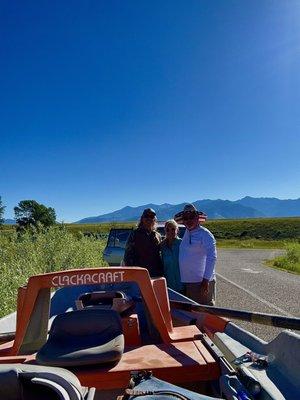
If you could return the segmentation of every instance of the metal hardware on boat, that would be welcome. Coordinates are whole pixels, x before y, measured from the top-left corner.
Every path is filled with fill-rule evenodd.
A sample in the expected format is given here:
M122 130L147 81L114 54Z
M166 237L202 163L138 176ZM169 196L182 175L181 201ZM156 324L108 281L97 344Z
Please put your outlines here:
M255 378L243 365L236 371L235 370L226 359L224 355L220 349L212 341L205 333L202 339L202 341L213 356L219 360L222 375L232 376L230 377L236 376L249 393L251 396L255 396L261 392L261 386ZM250 399L247 393L243 392L239 392L239 399ZM243 362L251 361L251 356L247 353L241 357L246 361Z
M233 362L235 365L239 365L243 363L249 362L251 361L251 357L250 357L249 353L247 353L235 359Z
M202 342L214 358L218 360L220 364L220 368L223 375L227 374L228 376L237 374L235 370L226 359L224 355L217 345L213 343L211 339L205 334L203 334L201 340Z
M251 361L258 367L264 369L262 368L267 368L269 364L269 360L268 356L263 355L252 352L250 352Z
M148 379L153 375L151 370L141 370L143 371L137 370L139 371L132 371L130 372L130 376L131 376L129 385L131 389L132 388L135 387L140 381L144 379Z
M263 368L267 368L269 364L269 361L268 356L263 355L259 354L250 351L235 359L233 362L236 365L240 365L244 363L251 362L257 367L263 369Z

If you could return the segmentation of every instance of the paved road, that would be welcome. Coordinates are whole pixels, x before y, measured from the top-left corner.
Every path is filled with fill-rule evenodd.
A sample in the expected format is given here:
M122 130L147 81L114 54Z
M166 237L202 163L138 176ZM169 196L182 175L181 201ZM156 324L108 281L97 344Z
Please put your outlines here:
M283 315L294 317L300 317L300 276L264 266L264 261L275 257L281 252L277 250L240 250L224 249L218 251L217 274L217 305L221 307L228 307L253 311ZM255 334L263 339L268 341L274 338L282 329L245 322L236 321L236 323Z

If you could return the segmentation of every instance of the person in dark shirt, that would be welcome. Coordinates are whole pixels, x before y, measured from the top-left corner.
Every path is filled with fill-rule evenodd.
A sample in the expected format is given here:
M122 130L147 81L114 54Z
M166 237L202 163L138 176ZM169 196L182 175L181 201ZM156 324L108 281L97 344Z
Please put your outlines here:
M144 210L141 217L137 228L131 232L126 244L124 259L125 266L137 266L147 268L151 277L159 276L163 276L163 268L160 256L160 248L161 236L155 229L157 219L155 211L149 208Z

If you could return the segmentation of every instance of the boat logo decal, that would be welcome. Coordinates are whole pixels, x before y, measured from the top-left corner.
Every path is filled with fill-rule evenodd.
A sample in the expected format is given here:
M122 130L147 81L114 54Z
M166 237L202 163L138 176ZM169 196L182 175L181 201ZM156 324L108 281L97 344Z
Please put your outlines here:
M84 274L84 273L69 275L58 275L53 277L52 282L52 286L57 287L75 285L96 284L109 283L122 282L124 279L124 275L125 271L116 271L114 272L104 272L89 274L88 273Z

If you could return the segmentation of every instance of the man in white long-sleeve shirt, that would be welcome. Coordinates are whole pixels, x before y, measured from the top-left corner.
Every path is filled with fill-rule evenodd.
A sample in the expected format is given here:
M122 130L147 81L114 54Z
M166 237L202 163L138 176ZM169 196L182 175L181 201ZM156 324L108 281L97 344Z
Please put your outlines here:
M201 304L211 305L215 304L216 283L215 270L215 266L217 257L216 242L212 233L207 229L199 224L206 219L206 215L198 211L193 204L187 204L181 213L176 214L175 219L177 222L181 222L186 226L186 230L179 248L179 261L181 280L185 285L185 290L186 296Z

